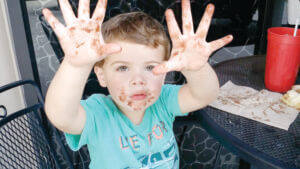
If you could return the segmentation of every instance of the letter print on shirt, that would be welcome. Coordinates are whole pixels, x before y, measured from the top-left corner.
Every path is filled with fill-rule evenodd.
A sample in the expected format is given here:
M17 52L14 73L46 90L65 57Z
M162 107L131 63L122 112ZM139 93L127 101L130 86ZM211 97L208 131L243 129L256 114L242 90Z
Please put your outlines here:
M176 149L176 141L173 135L172 135L165 146L163 147L167 147L164 150L160 152L150 153L146 155L139 157L138 160L142 163L142 167L138 169L154 169L160 167L166 167L169 169L174 169L176 168L176 164L179 159ZM131 169L133 168L127 167L123 169Z

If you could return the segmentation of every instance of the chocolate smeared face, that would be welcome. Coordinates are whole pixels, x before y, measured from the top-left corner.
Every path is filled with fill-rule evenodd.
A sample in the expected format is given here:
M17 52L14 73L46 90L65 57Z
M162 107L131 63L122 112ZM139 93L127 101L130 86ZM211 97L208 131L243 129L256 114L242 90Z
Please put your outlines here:
M147 88L145 91L141 91L131 92L129 91L125 93L125 89L123 88L121 91L120 96L119 94L118 98L122 105L123 104L130 109L131 109L134 111L143 111L152 104L153 104L156 99L157 99L159 95L158 90L148 90L147 92Z
M126 112L139 111L144 112L146 108L153 104L158 98L160 94L161 88L164 82L165 75L154 75L152 71L153 68L163 62L164 54L164 49L161 45L156 48L150 47L143 45L127 42L117 42L123 48L121 53L111 55L106 58L102 69L104 75L102 79L100 78L108 89L114 101L119 108L122 112Z

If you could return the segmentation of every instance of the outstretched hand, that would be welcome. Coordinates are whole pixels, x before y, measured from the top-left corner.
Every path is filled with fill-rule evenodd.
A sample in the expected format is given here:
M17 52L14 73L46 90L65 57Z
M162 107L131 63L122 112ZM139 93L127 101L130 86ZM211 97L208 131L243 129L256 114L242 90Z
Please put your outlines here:
M172 42L173 47L171 52L171 56L169 60L157 66L153 69L153 73L158 74L162 74L170 71L199 70L207 63L209 57L213 52L231 42L233 38L232 35L228 35L220 39L210 42L211 43L206 42L206 38L211 20L214 12L214 5L211 4L207 5L205 12L197 29L196 33L194 33L192 16L190 4L189 0L182 0L182 27L183 33L181 33L176 21L173 11L170 9L167 10L165 14L170 37Z
M68 1L69 0L59 0L60 7L66 24L66 26L59 22L57 18L54 16L50 10L46 9L43 10L43 14L50 25L56 34L59 40L61 46L65 54L65 58L71 65L76 66L80 66L93 65L98 61L104 59L107 55L121 51L121 47L115 44L105 44L101 32L101 26L105 15L105 11L107 2L106 0L99 0L96 7L94 13L90 19L90 0L80 0L78 10L78 17L76 18Z

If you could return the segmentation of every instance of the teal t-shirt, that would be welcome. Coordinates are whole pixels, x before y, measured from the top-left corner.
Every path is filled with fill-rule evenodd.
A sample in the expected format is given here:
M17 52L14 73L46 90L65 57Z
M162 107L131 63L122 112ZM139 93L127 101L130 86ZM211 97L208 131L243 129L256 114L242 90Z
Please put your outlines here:
M177 144L173 132L173 122L176 116L182 116L178 102L178 92L181 86L179 85L164 85L161 91L161 95L155 103L146 109L142 122L138 125L133 124L125 115L121 113L112 100L111 96L107 96L100 94L95 94L91 96L86 100L80 101L86 112L86 121L85 126L81 135L73 135L65 133L66 139L68 144L72 150L76 151L83 145L87 144L90 155L91 162L89 167L92 169L137 169L145 168L150 169L179 169L179 156Z

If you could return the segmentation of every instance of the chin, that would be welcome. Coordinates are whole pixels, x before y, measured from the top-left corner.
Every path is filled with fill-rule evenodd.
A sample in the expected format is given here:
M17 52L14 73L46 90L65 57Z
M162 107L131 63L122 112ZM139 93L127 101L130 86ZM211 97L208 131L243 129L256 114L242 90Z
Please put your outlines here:
M134 102L128 105L124 105L127 107L125 108L131 111L140 111L138 112L142 111L144 112L147 108L153 104L152 102L150 103L144 102L146 101L136 101L138 102Z

